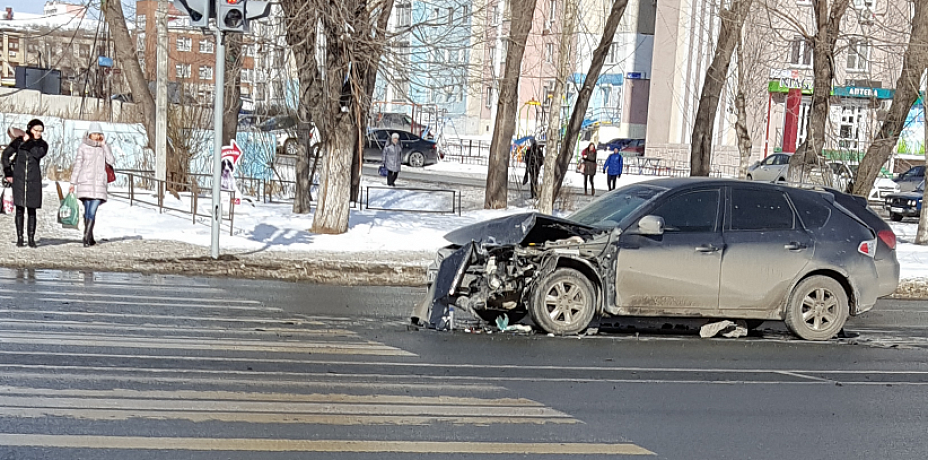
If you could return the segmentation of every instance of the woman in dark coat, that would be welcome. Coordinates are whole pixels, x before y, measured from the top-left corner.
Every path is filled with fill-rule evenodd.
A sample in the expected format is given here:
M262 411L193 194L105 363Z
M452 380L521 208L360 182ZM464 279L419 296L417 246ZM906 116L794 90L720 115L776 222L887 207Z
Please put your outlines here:
M582 151L581 160L583 165L584 187L584 194L587 195L587 182L589 182L591 195L595 195L594 178L598 169L597 160L597 152L595 144L590 143L587 149Z
M2 164L6 181L11 184L16 211L15 218L17 237L17 246L21 247L25 246L23 235L24 220L28 210L28 246L35 248L36 212L42 206L42 174L40 161L48 153L48 145L42 138L44 130L44 124L37 118L28 123L25 135L21 138L13 139L2 154Z

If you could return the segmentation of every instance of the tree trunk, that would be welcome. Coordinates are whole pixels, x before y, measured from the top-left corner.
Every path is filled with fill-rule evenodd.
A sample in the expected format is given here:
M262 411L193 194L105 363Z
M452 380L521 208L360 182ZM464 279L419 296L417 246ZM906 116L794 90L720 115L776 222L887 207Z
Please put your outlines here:
M552 214L554 207L554 171L560 144L561 123L560 119L561 105L565 86L571 71L571 59L570 46L576 29L578 5L575 1L566 2L560 38L558 61L558 71L553 92L554 97L550 106L550 114L545 150L545 165L538 205L538 209L541 213Z
M916 235L915 244L924 245L928 244L928 206L922 206L919 215L919 221ZM926 162L928 165L928 104L923 98L922 102L923 120L923 146ZM922 194L922 203L928 203L928 187L923 187ZM924 81L927 89L928 87L928 68L926 68L925 77Z
M121 63L128 84L132 93L133 101L140 106L142 115L141 122L145 128L150 148L154 149L156 144L155 139L156 128L155 105L154 98L148 86L148 82L141 68L134 40L129 33L121 1L106 1L105 21L111 30L117 60Z
M747 115L744 90L747 85L745 78L745 72L742 49L742 43L739 41L737 48L737 60L738 86L735 98L735 102L737 117L735 128L738 140L738 145L740 157L739 168L739 179L745 179L747 174L747 170L750 164L750 159L752 151L752 140L747 125L748 119Z
M323 82L319 66L316 59L317 36L316 27L319 21L316 10L294 2L282 3L286 20L287 41L293 54L299 82L299 94L297 116L302 126L308 126L318 113L323 97ZM295 167L295 196L292 210L296 214L308 214L311 210L311 187L315 168L314 155L328 136L318 129L321 138L313 148L300 148Z
M243 45L243 36L239 34L227 34L226 39L225 86L223 90L224 94L224 106L222 136L221 142L226 145L237 136L238 116L242 106L241 93L241 72L243 61L242 49Z
M322 161L323 169L318 202L311 231L320 234L339 234L347 232L350 207L350 183L351 175L350 171L352 159L356 153L356 147L351 143L357 136L352 132L355 124L349 117L339 117L343 120L334 126L334 130L329 136L330 147Z
M813 39L813 62L814 82L811 108L807 125L806 138L789 161L787 180L792 183L806 182L815 166L821 168L824 185L831 186L832 173L821 157L824 147L830 104L830 95L834 74L834 50L840 30L841 21L849 5L849 0L834 0L829 14L828 1L818 0L813 2L813 8L816 24L816 33Z
M741 38L741 34L745 20L750 10L752 0L732 0L731 6L719 12L721 24L714 57L706 73L694 123L691 145L690 172L691 176L708 176L710 172L712 145L712 141L721 93L725 86L732 55Z
M882 167L891 157L911 108L918 99L921 74L928 64L928 4L928 0L916 0L909 43L905 52L901 74L896 82L894 96L888 113L877 134L860 163L853 187L853 193L867 198Z
M553 201L558 197L582 124L591 96L602 70L608 52L614 40L615 32L627 6L628 0L614 0L611 10L606 22L601 40L593 54L590 66L581 89L578 94L557 159L556 164L552 165L546 163L546 175L549 168L554 170L554 180Z
M499 209L506 208L508 195L508 169L512 139L515 129L515 119L518 108L519 77L527 38L532 26L536 0L527 0L506 3L511 12L510 32L505 65L504 76L500 81L498 107L491 141L489 162L486 186L485 209Z

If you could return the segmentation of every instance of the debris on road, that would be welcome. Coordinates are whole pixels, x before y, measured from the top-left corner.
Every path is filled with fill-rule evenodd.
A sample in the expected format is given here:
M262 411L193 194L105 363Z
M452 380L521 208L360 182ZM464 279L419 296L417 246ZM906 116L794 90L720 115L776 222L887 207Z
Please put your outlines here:
M700 336L703 338L711 338L720 334L727 338L737 338L747 336L748 330L746 323L740 319L737 323L729 320L726 320L707 324L700 328Z

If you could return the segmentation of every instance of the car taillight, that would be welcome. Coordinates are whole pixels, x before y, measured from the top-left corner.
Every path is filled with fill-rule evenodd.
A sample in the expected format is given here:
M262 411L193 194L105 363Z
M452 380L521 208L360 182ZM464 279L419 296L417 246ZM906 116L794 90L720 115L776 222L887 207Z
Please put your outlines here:
M893 231L889 230L882 230L884 231L879 231L877 235L879 239L885 243L891 250L895 249L896 245L896 236Z
M858 250L860 253L872 258L875 257L876 248L877 240L869 240L861 242L858 247Z

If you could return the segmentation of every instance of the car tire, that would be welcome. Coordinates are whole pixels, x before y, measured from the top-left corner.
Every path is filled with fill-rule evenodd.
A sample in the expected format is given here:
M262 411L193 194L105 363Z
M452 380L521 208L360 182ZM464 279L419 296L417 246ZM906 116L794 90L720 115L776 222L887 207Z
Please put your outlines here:
M748 181L752 181L754 180L752 175L750 174L749 173L746 177L747 182Z
M578 271L570 268L558 268L537 283L534 289L530 311L534 323L546 332L561 335L570 335L579 333L586 329L594 316L596 292L592 282L588 278Z
M794 334L802 339L816 341L829 340L838 334L844 326L849 313L848 297L842 285L834 279L826 276L812 276L801 281L795 288L791 294L788 301L785 320L787 326Z
M415 151L409 154L408 158L408 162L410 166L419 168L424 167L425 163L425 156L421 152Z
M900 214L896 213L890 213L890 219L895 222L899 222L903 220L904 216Z

